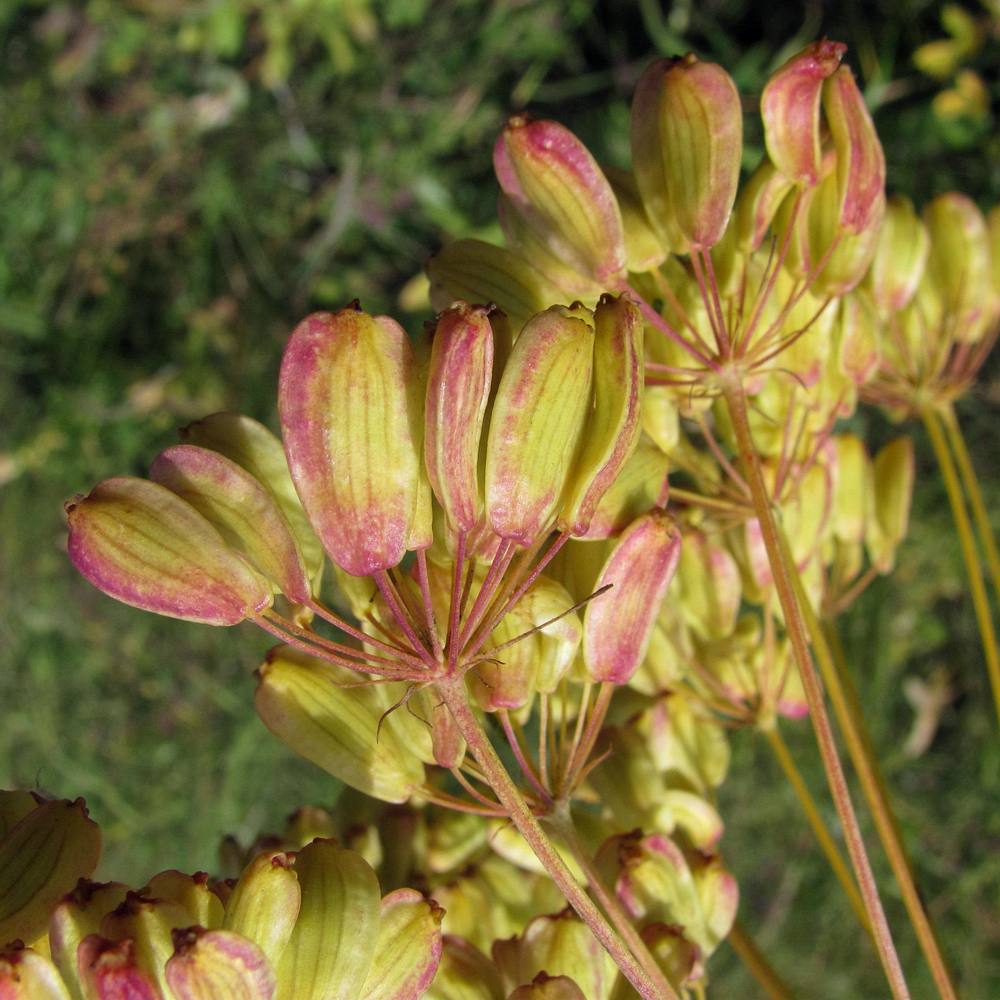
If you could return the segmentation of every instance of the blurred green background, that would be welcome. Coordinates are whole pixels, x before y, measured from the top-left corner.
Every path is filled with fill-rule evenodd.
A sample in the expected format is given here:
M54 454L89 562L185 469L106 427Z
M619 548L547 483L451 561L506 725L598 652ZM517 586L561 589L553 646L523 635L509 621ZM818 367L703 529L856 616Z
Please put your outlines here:
M1000 192L996 10L922 2L766 5L743 2L488 2L477 0L113 0L61 3L5 0L0 15L0 784L85 796L107 839L102 874L139 882L157 868L213 869L223 832L248 840L302 802L329 803L336 794L330 779L278 746L252 714L252 671L269 642L250 627L224 631L157 619L106 600L71 572L64 553L61 501L109 474L136 473L193 417L222 408L243 410L273 425L275 376L284 338L305 312L359 298L369 311L390 311L413 329L426 318L414 279L428 254L454 235L491 234L496 194L490 171L491 141L507 113L525 108L565 121L605 160L626 164L628 101L637 75L652 56L693 50L724 63L749 95L790 52L822 34L847 41L886 148L891 189L921 200L955 187L990 207ZM944 496L922 435L915 431L921 463L913 528L894 579L877 583L847 618L845 640L931 913L968 998L1000 996L1000 749ZM806 997L882 996L882 979L770 758L751 734L738 734L732 775L723 789L726 858L741 878L744 920L784 976ZM994 360L961 411L993 511L1000 509L1000 366ZM915 715L903 688L944 670L954 693L931 747L916 760L901 752ZM917 998L931 993L889 877L881 880ZM712 964L716 996L756 996L735 958L724 949ZM802 725L789 734L814 790L823 790L811 738ZM867 415L874 440L892 433L876 415ZM751 128L747 158L761 146Z

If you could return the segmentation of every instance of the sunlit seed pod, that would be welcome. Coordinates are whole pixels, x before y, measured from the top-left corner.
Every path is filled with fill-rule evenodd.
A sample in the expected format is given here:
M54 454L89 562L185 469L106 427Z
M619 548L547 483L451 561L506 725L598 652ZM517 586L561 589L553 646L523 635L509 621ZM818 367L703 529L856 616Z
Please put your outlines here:
M0 948L0 995L6 1000L71 1000L71 996L55 965L43 955L32 949L15 944Z
M594 313L593 402L583 433L582 447L573 464L557 526L577 536L586 535L601 500L614 483L637 445L641 431L640 418L643 383L643 322L638 308L626 298L606 295L601 298Z
M602 169L610 183L621 212L625 240L626 258L626 267L629 272L642 273L658 268L667 258L667 250L657 237L646 213L634 173L618 168L603 165Z
M209 878L207 873L202 872L191 875L175 870L166 870L155 875L141 891L144 896L174 902L183 907L190 918L190 922L211 930L222 926L224 915L224 907L221 900L209 884Z
M881 348L878 317L872 297L865 288L860 287L840 300L836 325L834 329L835 343L833 358L841 373L859 388L867 384L877 373L881 358Z
M130 892L119 906L105 917L100 928L100 937L114 942L130 941L134 943L133 957L136 965L157 987L161 994L169 995L169 987L165 977L165 966L174 950L173 931L191 925L191 916L183 905L170 900L163 900L146 897L136 892ZM78 953L84 948L88 939L81 943Z
M940 300L945 335L960 342L973 343L979 340L995 316L996 301L992 285L992 266L989 231L984 217L972 200L962 194L951 192L934 198L924 209L923 219L931 239L925 281L933 286Z
M867 523L871 513L873 482L872 465L863 441L854 434L838 434L834 439L836 451L836 475L833 502L832 525L835 538L845 542L861 542L864 538Z
M404 556L420 497L421 458L414 433L420 416L415 413L411 381L415 376L412 348L404 330L389 317L372 317L353 306L335 313L317 313L300 322L291 336L282 359L278 403L289 469L309 519L332 560L353 576L366 576L396 566Z
M721 66L688 55L678 60L659 60L648 68L638 82L633 100L631 124L632 155L636 179L646 211L662 242L672 250L709 249L722 238L735 200L742 150L742 111L738 92L732 79Z
M85 938L80 944L77 957L78 973L84 997L101 999L125 996L132 1000L160 1000L163 994L155 979L140 965L136 955L136 944L130 939L112 941L94 933Z
M847 233L857 235L879 225L885 202L885 160L883 150L869 112L849 67L841 65L822 85L822 103L836 155L837 186L840 204L839 225Z
M741 601L741 588L739 570L735 560L717 538L711 538L697 530L684 531L674 588L671 592L675 597L684 620L700 638L711 640L728 635L734 628Z
M880 312L890 313L900 311L911 301L925 270L930 244L926 227L915 211L909 199L896 195L887 200L886 211L866 283Z
M69 555L78 571L96 587L123 603L168 616L215 625L232 625L256 615L271 604L272 588L241 556L228 546L217 530L192 506L161 485L135 478L121 477L100 482L86 497L81 496L65 504L69 525Z
M576 271L603 284L613 283L623 275L625 268L625 243L621 214L610 185L586 147L564 126L550 120L532 120L523 114L509 120L495 143L493 156L496 175L512 209L556 258L566 262Z
M359 854L341 847L329 840L316 840L298 852L295 858L295 870L301 889L301 907L292 932L279 960L277 971L279 986L277 1000L346 1000L363 997L362 989L375 956L380 913L380 890L376 874Z
M694 857L690 865L704 919L704 938L700 943L704 949L706 956L711 954L729 934L735 920L739 902L739 888L735 877L726 869L718 856L701 855Z
M101 831L89 816L83 799L41 801L10 825L0 842L0 944L18 940L34 942L43 932L60 899L72 890L79 880L90 876L96 868L101 849Z
M130 890L125 884L116 882L108 883L96 883L81 879L71 893L65 895L52 912L48 926L48 942L52 959L76 999L82 996L77 965L77 954L80 944L87 936L97 934L105 916L121 904Z
M386 802L404 802L425 781L421 759L430 755L429 744L418 755L413 746L422 738L417 730L411 743L409 729L400 731L400 726L407 726L405 706L393 713L393 702L402 700L406 690L399 684L358 686L358 675L347 669L330 664L287 647L275 647L259 670L254 706L266 726L296 752L353 787ZM419 723L424 743L431 742L423 726Z
M597 589L611 584L611 589L588 604L584 616L583 656L588 673L594 681L625 684L639 666L645 653L662 599L677 567L680 554L681 537L671 517L658 509L639 518L623 532L597 580Z
M838 42L823 40L808 46L773 73L762 91L761 112L768 155L779 171L792 182L809 187L818 183L821 163L821 133L820 112L823 84L838 68L847 46Z
M307 518L291 478L284 449L280 440L263 425L249 417L239 413L222 412L212 414L181 429L179 433L183 443L218 452L244 469L271 493L290 526L313 584L319 581L325 558L323 548Z
M590 408L593 373L594 332L592 314L581 307L552 307L529 321L515 343L498 387L491 416L487 448L485 484L487 513L491 527L500 536L526 546L546 533L551 527L572 469Z
M273 968L277 968L283 951L290 937L301 907L301 890L292 857L281 851L267 851L258 854L243 870L226 904L223 928L236 933L251 941L259 948Z
M262 951L252 942L230 931L208 930L198 925L174 934L176 952L166 963L165 976L175 1000L213 1000L217 997L238 997L242 1000L272 1000L276 990L275 974Z
M439 315L433 335L426 395L425 416L424 458L431 486L451 525L459 532L469 532L477 525L483 509L479 456L483 425L492 384L494 348L488 308L457 302Z
M311 586L304 563L289 525L270 492L246 470L216 451L191 445L178 445L161 452L150 466L150 478L186 501L208 520L251 564L257 571L293 602L305 605L311 598Z
M495 303L503 310L516 330L520 330L530 318L561 298L554 286L534 267L513 251L478 240L464 239L447 244L427 262L427 270L431 283L431 304L437 310L444 310L457 300L484 304Z
M362 1000L413 1000L423 996L435 976L441 956L442 946L441 924L444 911L434 900L425 898L413 889L401 888L385 896L380 902L378 930L371 965L358 996ZM342 916L350 920L350 910Z

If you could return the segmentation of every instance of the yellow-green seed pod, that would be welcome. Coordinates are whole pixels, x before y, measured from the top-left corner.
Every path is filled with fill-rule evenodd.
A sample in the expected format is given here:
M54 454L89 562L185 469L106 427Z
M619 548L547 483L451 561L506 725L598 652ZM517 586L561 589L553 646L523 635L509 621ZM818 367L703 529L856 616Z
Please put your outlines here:
M553 285L536 268L512 251L479 240L464 239L447 244L427 262L427 271L431 284L431 304L438 311L445 309L457 300L482 304L494 303L506 313L515 329L520 330L532 316L561 299Z
M165 978L176 1000L215 1000L222 997L231 997L243 1000L272 1000L276 987L275 974L263 953L254 943L232 932L193 926L175 935L176 951L166 964Z
M841 66L823 83L822 102L836 154L836 171L840 208L839 224L847 233L858 235L880 224L885 200L885 162L883 150L870 115L849 67Z
M242 872L226 904L223 927L253 942L263 953L272 967L277 968L283 951L292 933L301 905L301 891L292 858L284 852L266 851L257 855Z
M618 970L610 956L596 944L590 931L577 916L567 909L556 915L537 917L526 926L519 937L494 943L493 954L507 988L515 988L520 984L531 983L540 972L545 971L551 976L566 976L579 986L585 997L595 1000L610 1000L612 989L618 977Z
M885 313L897 312L909 304L924 273L930 244L926 227L916 213L910 200L899 195L888 198L885 217L879 235L874 256L867 279L867 285L880 312Z
M358 686L358 674L287 647L275 647L259 670L255 706L266 726L295 751L353 787L386 802L404 802L424 782L422 759L430 754L428 733L411 730L405 720L405 710L386 715L406 693L400 684ZM418 756L413 743L424 743Z
M77 961L78 948L83 940L91 935L97 935L105 916L121 904L130 890L124 883L95 883L82 878L71 893L63 897L51 916L48 927L48 940L52 959L67 984L75 1000L83 1000L84 996L80 982Z
M995 205L989 212L987 216L987 224L989 236L991 267L991 277L994 300L1000 303L1000 205Z
M156 984L161 994L170 995L169 987L165 977L165 967L174 950L173 931L192 925L190 915L183 906L172 901L148 898L136 893L128 893L124 902L101 921L100 936L112 942L134 941L134 960L137 967Z
M895 563L895 551L907 533L915 473L915 460L912 440L908 438L897 438L882 448L875 457L873 470L874 488L874 516L869 520L866 541L872 563L880 573L890 573Z
M486 507L491 526L498 535L526 546L546 533L551 526L571 472L590 408L593 371L594 335L592 315L581 307L553 307L534 317L516 340L496 394L491 417L486 458Z
M376 874L360 855L328 840L316 840L295 855L295 869L301 889L301 907L297 921L278 965L278 988L274 1000L358 1000L375 954L379 921L380 891Z
M836 454L836 472L832 519L832 526L835 537L844 542L861 542L864 538L870 511L872 484L872 465L863 441L853 434L839 434L834 439Z
M881 358L878 318L873 300L865 288L859 287L841 299L834 333L835 343L831 357L841 374L847 378L857 387L865 386L877 373Z
M70 995L56 967L43 955L31 949L17 944L0 948L0 995L6 1000L70 1000Z
M0 944L16 940L34 942L42 932L59 900L70 892L79 879L89 877L97 866L101 848L100 830L89 817L84 801L79 799L41 802L11 825L0 842Z
M371 965L361 990L357 995L360 1000L416 1000L423 996L434 977L440 960L442 947L441 923L444 911L435 901L426 899L413 889L403 888L395 891L383 898L380 905L378 931Z
M791 189L793 182L769 160L765 159L754 172L740 191L736 202L733 226L737 247L745 253L753 252L761 246L779 208Z
M633 167L646 212L663 244L673 249L708 249L721 239L733 207L738 182L742 148L742 113L739 95L733 80L720 65L700 61L691 54L677 60L658 60L646 70L637 85L632 105L631 128Z
M284 449L280 440L263 425L249 417L239 413L221 412L212 414L181 429L179 434L183 443L218 452L248 472L271 493L290 527L306 566L309 577L315 584L320 578L325 558L322 546L307 518L291 478Z
M534 121L523 114L510 119L496 141L493 154L495 173L512 211L556 259L563 261L579 274L592 278L602 285L614 284L623 276L625 268L625 245L621 214L610 185L586 147L565 127L553 121L543 120Z
M979 340L995 313L995 301L992 286L990 240L985 218L971 199L959 193L951 192L937 197L925 207L923 216L930 238L930 246L926 276L940 298L946 334L961 342L973 343Z
M452 527L458 532L469 532L475 527L482 513L479 455L484 420L492 384L494 347L488 309L457 302L438 316L432 342L426 394L424 456L431 486Z
M246 558L257 571L293 602L305 605L311 598L310 583L304 562L288 523L270 492L242 467L215 451L191 445L178 445L161 452L150 466L150 479L165 487L195 508Z
M586 423L581 450L573 466L558 522L559 527L577 536L586 535L600 501L614 483L637 444L640 432L640 405L643 381L643 322L638 308L626 298L605 295L601 299L594 314L593 405Z
M142 895L174 902L183 907L194 923L211 930L222 926L224 915L224 908L221 900L209 885L208 875L202 872L191 875L175 870L166 870L155 875L141 891Z
M615 167L603 166L602 170L608 179L620 208L624 232L627 270L634 273L644 273L658 267L666 260L667 250L658 239L646 213L634 173Z
M807 47L788 61L772 75L762 91L761 112L768 155L780 173L794 183L810 187L819 182L821 161L820 107L823 84L838 68L846 48L843 43L823 40Z
M677 571L675 595L683 619L696 635L705 640L721 639L730 634L734 628L742 597L739 570L735 560L717 539L712 539L697 529L684 532Z
M704 937L701 943L707 955L711 954L728 935L734 923L739 903L739 890L737 881L725 867L719 857L703 855L694 859L691 868L704 919Z
M69 555L78 571L97 588L124 603L156 613L214 625L233 625L258 613L272 603L272 587L229 547L216 529L189 504L161 485L134 478L122 477L102 481L85 497L77 497L65 505L69 526Z
M419 420L410 384L415 377L413 354L406 332L389 317L371 317L354 305L337 313L314 313L296 327L283 355L279 387L279 409L289 468L305 510L331 559L353 576L366 576L396 566L405 555L420 497L421 457L415 435Z

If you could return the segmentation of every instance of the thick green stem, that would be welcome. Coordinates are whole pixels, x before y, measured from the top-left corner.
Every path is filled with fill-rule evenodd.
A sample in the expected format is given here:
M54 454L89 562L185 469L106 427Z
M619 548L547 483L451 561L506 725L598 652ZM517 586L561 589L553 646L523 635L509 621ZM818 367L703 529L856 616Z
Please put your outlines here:
M727 942L737 954L748 970L770 1000L793 1000L793 994L770 964L737 918L727 938Z
M942 417L971 509L976 527L984 553L996 599L1000 602L1000 552L972 460L959 423L953 407L949 405L941 411Z
M942 476L951 507L953 518L969 581L970 593L979 630L997 717L1000 723L1000 654L979 558L957 471L936 413L926 408L922 415Z
M457 679L438 683L435 687L449 708L459 729L498 799L549 875L573 908L614 960L622 972L644 1000L678 1000L678 995L661 973L656 978L646 971L583 888L577 883L572 873L555 849L538 820L514 783L468 703L463 682Z
M812 796L793 758L776 725L763 731L780 766L797 797L816 839L863 929L870 934L870 928L864 904L849 868L826 825Z
M861 834L824 701L823 689L813 664L793 580L793 572L783 551L777 526L750 429L745 393L741 382L734 379L725 386L725 397L740 457L767 553L776 592L782 608L787 633L809 707L811 720L830 789L841 823L846 843L876 943L878 953L893 995L898 1000L910 997Z

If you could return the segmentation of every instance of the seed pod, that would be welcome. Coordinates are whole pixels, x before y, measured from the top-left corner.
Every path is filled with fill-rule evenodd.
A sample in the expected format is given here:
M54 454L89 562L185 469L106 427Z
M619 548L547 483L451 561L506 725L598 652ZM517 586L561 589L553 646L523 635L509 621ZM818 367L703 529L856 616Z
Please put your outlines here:
M359 679L354 672L322 661L287 647L275 647L259 670L254 704L264 724L296 752L356 789L383 801L404 802L425 781L421 758L430 755L429 745L415 752L410 730L397 731L404 721L385 714L405 695L401 685L356 686ZM430 743L425 732L422 741Z
M104 1000L126 996L131 1000L160 1000L162 993L152 977L138 963L135 943L129 939L113 942L94 933L80 943L77 959L78 972L84 996Z
M318 581L322 571L325 555L321 544L307 518L291 478L284 449L280 440L263 425L249 417L238 413L220 412L208 416L181 429L180 438L185 443L218 452L244 469L271 493L291 528L311 580Z
M77 962L77 955L80 944L88 935L97 934L105 916L121 904L130 890L123 883L95 883L82 878L70 894L64 896L52 913L48 927L48 938L52 959L76 1000L82 999Z
M692 530L684 534L677 571L676 600L683 619L699 638L710 641L724 638L734 630L742 596L738 565L733 558L717 539L713 540L700 531Z
M634 173L605 165L601 168L609 181L621 212L625 241L627 272L644 273L659 267L666 260L667 251L656 236L643 204Z
M694 858L691 869L704 918L705 935L701 943L705 950L706 955L711 954L728 935L734 923L739 903L739 890L737 881L725 867L718 856L702 856Z
M581 452L574 464L558 525L577 536L586 534L599 502L615 481L637 444L640 432L640 404L643 381L643 324L639 309L624 297L616 298L606 295L601 298L594 315L593 407L588 417Z
M162 486L136 478L120 477L101 481L86 497L79 496L65 505L69 523L69 555L77 570L99 589L123 603L168 616L215 625L233 625L260 612L272 602L271 588L235 551L228 547L219 532L194 508Z
M101 848L101 831L89 817L83 799L42 802L10 827L0 842L0 944L15 940L33 941L41 935L57 902L75 886L78 880L91 875L97 864Z
M277 969L280 987L276 1000L356 1000L364 995L361 990L374 958L379 920L380 886L374 872L361 856L328 840L316 840L296 854L295 867L302 893L300 914Z
M495 144L493 158L496 175L512 209L555 258L566 262L574 270L603 284L612 283L623 275L625 266L625 245L621 213L608 181L587 149L567 128L553 121L543 120L533 121L525 114L510 118Z
M937 196L925 207L923 215L930 237L930 247L926 275L939 298L945 334L965 343L977 342L994 316L996 306L992 287L991 270L990 238L985 219L973 201L964 195L953 192Z
M271 1000L276 990L275 975L262 951L250 941L234 933L195 926L174 933L176 951L166 964L165 973L167 983L177 1000L214 1000L219 997L238 997L242 1000Z
M929 250L929 238L926 227L917 215L910 200L901 196L894 196L887 201L885 217L879 235L867 282L878 309L883 313L896 312L902 309L911 301L924 272Z
M70 996L55 966L42 955L32 949L16 944L0 949L0 996L7 1000L70 1000Z
M612 960L596 941L587 926L568 909L551 916L538 916L529 922L519 937L496 941L493 946L493 956L507 988L530 982L543 970L552 976L566 976L576 983L585 997L606 1000L610 995L619 973Z
M483 424L491 387L493 368L493 337L488 308L471 306L458 301L438 317L432 342L426 397L424 455L431 486L453 529L460 532L469 532L475 527L482 513L479 455Z
M866 525L869 518L872 486L872 465L863 442L856 435L840 434L835 437L837 475L834 495L832 528L836 538L845 542L861 542L864 538Z
M155 875L141 891L144 896L174 902L183 907L190 918L190 922L210 930L221 927L224 919L224 908L222 902L210 885L207 873L201 872L191 875L175 870L166 870Z
M415 1000L423 996L435 976L441 958L442 944L440 927L444 912L434 901L426 899L413 889L403 888L390 893L382 899L379 911L379 922L372 963L359 996L363 1000Z
M408 385L415 376L412 351L405 331L391 318L369 316L354 306L333 314L320 312L305 319L294 331L283 356L279 387L279 409L290 472L307 514L331 559L353 576L367 576L397 565L405 553L419 498L421 469L414 435L417 419Z
M190 445L181 445L164 450L154 461L150 469L150 479L166 488L190 504L242 553L256 570L293 602L304 604L311 599L311 588L303 561L289 526L270 492L247 471L215 451Z
M626 683L638 668L645 654L661 602L678 564L681 540L672 518L661 511L654 511L636 520L622 535L607 561L597 581L597 589L612 584L612 589L590 603L585 610L583 647L584 659L590 677L598 682Z
M463 239L446 245L428 261L427 271L431 284L431 305L438 310L445 309L458 299L473 303L495 303L508 315L515 329L520 330L530 318L560 298L553 286L536 268L511 251L479 240Z
M837 183L841 206L839 223L847 233L859 234L879 224L884 205L885 165L883 150L870 115L849 67L841 66L823 83L822 103L836 153Z
M632 107L631 126L633 165L645 208L663 243L673 249L678 249L678 235L685 249L708 249L721 239L733 207L738 182L742 147L742 113L739 95L733 80L720 65L702 62L690 54L678 60L659 60L647 69L637 85Z
M290 937L301 907L301 889L293 865L293 859L283 852L267 851L258 854L242 872L226 905L223 927L251 941L259 948L273 968L277 968L283 951Z
M836 71L846 50L844 43L823 40L809 46L787 62L773 74L764 88L761 98L761 111L768 155L779 171L792 182L810 187L819 182L821 155L820 105L824 81Z
M769 160L765 159L751 176L740 192L735 206L734 227L737 247L745 253L755 251L761 246L778 210L794 183Z
M874 458L874 517L869 520L866 541L872 563L880 573L890 573L895 563L895 551L907 533L915 473L915 461L912 441L908 438L897 438L882 448Z
M526 546L548 531L560 503L586 422L592 382L594 332L590 313L581 307L553 307L531 319L515 343L498 388L491 417L486 460L486 503L490 524L497 534Z

